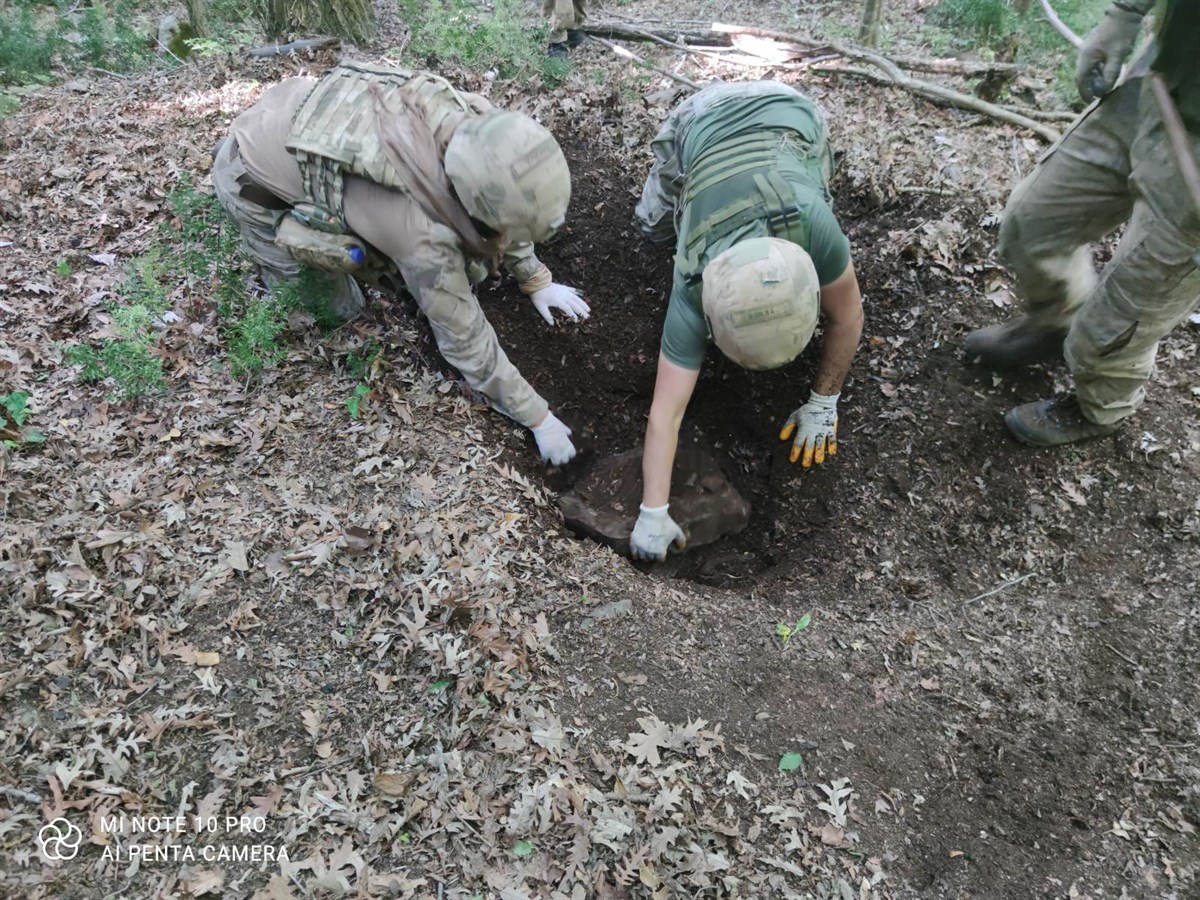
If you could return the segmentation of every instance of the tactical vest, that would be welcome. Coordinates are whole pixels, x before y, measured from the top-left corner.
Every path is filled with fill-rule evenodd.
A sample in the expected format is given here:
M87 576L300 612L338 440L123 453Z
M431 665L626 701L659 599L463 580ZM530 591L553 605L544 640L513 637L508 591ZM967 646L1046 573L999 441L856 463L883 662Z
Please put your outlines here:
M771 236L782 238L805 248L809 246L810 226L808 211L797 202L793 185L795 178L819 188L828 202L829 196L825 183L828 147L817 147L811 156L800 147L787 147L792 132L780 130L757 130L719 143L692 164L681 201L675 273L692 289L700 280L708 248L727 236L755 222L762 220Z
M434 75L363 63L347 63L338 66L321 79L296 111L285 146L295 157L301 172L304 190L310 201L334 213L344 221L344 176L353 175L390 189L404 191L408 187L389 160L376 124L375 103L370 93L371 85L378 85L388 106L397 108L400 102L395 95L404 86L428 109L430 127L435 133L448 114L468 112L470 108L448 82Z

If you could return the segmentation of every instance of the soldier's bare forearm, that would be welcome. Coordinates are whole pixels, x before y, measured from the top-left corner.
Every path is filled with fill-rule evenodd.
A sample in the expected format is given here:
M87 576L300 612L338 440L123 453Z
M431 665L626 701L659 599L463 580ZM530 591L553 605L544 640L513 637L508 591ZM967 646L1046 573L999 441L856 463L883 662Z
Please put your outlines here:
M821 358L817 374L813 384L813 390L820 395L829 396L840 393L856 353L862 330L863 320L861 314L850 321L830 322L824 330Z

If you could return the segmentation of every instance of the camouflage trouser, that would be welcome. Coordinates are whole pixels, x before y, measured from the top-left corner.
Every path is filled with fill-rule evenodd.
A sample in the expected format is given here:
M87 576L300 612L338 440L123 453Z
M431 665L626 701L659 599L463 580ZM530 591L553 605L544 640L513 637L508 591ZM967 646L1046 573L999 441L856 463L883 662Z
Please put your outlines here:
M581 28L586 18L585 0L543 0L543 14L549 18L551 30L549 37L549 43L561 43L567 40L566 30Z
M1191 201L1169 147L1152 93L1143 78L1132 78L1082 116L1011 195L1001 226L999 256L1013 272L1028 315L1047 329L1068 328L1064 352L1074 378L1081 409L1090 420L1109 425L1134 413L1145 399L1145 384L1152 373L1159 341L1194 310L1200 301L1200 214ZM1128 221L1128 226L1114 254L1097 281L1089 245ZM1200 150L1200 138L1194 139L1194 150Z
M212 180L217 199L238 226L244 250L259 267L262 277L269 289L298 276L303 267L285 250L274 243L276 227L282 211L267 208L242 196L242 188L249 183L244 166L238 154L236 140L229 136L219 144L214 154ZM328 279L330 290L330 303L336 315L344 321L353 320L362 310L366 302L362 290L352 276L314 271L319 278Z

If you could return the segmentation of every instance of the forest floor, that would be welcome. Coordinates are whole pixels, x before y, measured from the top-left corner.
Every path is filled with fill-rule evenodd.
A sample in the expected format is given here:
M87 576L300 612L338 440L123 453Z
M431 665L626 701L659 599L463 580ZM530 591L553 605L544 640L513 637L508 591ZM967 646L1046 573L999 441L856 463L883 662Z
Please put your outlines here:
M637 51L697 81L771 74L804 90L826 110L839 163L835 210L848 233L867 308L864 341L842 399L838 457L810 472L789 465L777 427L808 391L813 355L778 373L746 373L711 354L684 426L715 449L753 510L745 532L655 566L636 565L566 531L553 499L578 473L546 473L526 432L478 405L438 356L427 327L408 299L378 297L362 319L327 334L295 314L282 361L248 382L221 366L218 323L204 283L180 289L159 347L171 381L167 394L123 403L79 379L63 348L112 332L104 300L171 214L165 199L185 172L204 178L212 145L268 83L329 67L334 58L198 61L170 74L87 79L33 92L0 131L0 393L25 390L46 443L9 452L0 483L0 895L18 897L489 897L1145 898L1180 900L1200 893L1200 327L1190 322L1164 341L1146 408L1116 435L1080 447L1031 452L1007 437L1000 414L1070 383L1061 364L1001 378L966 364L960 346L968 330L1014 314L1008 279L992 255L1005 196L1046 147L1025 132L857 80L807 71L714 70L706 60L641 45ZM555 131L573 168L569 224L538 254L593 306L586 324L548 328L508 279L486 285L480 297L510 357L596 455L625 450L641 441L671 272L670 252L643 242L631 217L658 124L685 90L590 43L575 52L571 78L553 91L447 72L499 104L530 111ZM58 816L84 832L84 849L71 861L46 860L34 836ZM721 12L724 20L801 29L805 23L770 2ZM350 360L382 345L359 416L345 404L362 377ZM136 818L182 816L187 824L164 834L130 834ZM628 2L623 16L685 18L678 5ZM810 624L784 641L776 628L807 616Z

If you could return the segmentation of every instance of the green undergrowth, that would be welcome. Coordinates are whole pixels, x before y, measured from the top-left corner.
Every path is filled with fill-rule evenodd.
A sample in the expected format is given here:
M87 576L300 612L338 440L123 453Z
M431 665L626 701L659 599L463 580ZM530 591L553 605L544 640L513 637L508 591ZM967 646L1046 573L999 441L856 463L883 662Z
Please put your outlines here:
M0 6L0 83L15 84L41 83L51 80L60 70L69 73L95 68L122 73L137 69L155 58L156 19L133 0L116 0L85 5L63 1L52 4L19 0Z
M547 53L549 26L543 18L532 18L530 9L520 0L497 0L489 5L468 0L399 0L401 11L412 32L407 54L416 60L458 64L475 70L494 69L499 77L525 82L539 80L550 87L559 84L570 73L568 60L548 58Z
M941 0L926 12L921 36L935 52L974 51L984 58L1002 58L1038 68L1054 68L1054 90L1065 103L1076 103L1079 98L1074 83L1075 51L1046 20L1039 3L1032 0L1022 8L1005 0ZM1109 0L1054 0L1053 6L1060 18L1078 35L1084 36L1100 21L1109 5Z
M154 244L144 253L126 263L122 280L105 308L111 321L102 340L67 348L66 361L80 367L78 377L85 382L103 382L111 387L112 399L131 399L159 393L168 387L163 361L172 353L169 336L175 323L214 318L223 341L223 364L234 378L247 379L276 364L287 352L282 340L291 311L306 311L324 331L340 324L332 311L329 280L319 273L305 272L295 281L268 293L251 290L253 268L240 249L239 234L214 197L197 191L186 179L168 197L172 220L162 226Z

